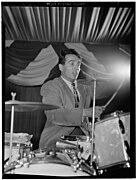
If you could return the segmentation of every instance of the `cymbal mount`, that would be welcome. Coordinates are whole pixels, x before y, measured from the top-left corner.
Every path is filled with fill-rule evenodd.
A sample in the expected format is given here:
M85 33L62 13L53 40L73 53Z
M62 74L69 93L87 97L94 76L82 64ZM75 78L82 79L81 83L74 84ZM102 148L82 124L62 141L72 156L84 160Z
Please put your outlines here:
M12 145L13 137L13 133L14 119L14 107L15 109L14 105L12 105L11 114L11 122L10 135L10 144L9 157L9 164L11 164L12 160ZM12 97L12 100L15 100L16 93L11 92L13 93L11 93Z

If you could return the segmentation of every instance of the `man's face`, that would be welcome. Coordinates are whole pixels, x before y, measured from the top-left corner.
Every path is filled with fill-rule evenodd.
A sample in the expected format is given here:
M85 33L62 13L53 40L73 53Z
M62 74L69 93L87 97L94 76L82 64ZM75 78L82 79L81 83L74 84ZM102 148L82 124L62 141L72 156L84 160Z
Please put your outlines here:
M80 70L81 63L81 59L79 59L76 55L70 54L66 55L65 58L66 60L64 65L60 64L59 67L61 71L61 74L63 77L71 82L75 81L77 78L79 74Z

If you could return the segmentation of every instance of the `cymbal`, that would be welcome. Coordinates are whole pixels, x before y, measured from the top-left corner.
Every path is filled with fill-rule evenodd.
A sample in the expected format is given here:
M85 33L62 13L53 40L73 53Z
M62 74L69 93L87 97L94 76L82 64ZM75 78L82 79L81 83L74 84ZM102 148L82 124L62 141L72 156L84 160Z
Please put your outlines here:
M23 101L9 100L11 101L6 101L5 104L5 111L11 111L13 105L14 107L14 111L21 112L26 112L40 110L51 110L58 109L59 107L54 105L41 103L39 102L27 102Z
M95 80L91 79L78 79L78 83L85 85L91 86L91 84L92 86ZM105 79L96 79L96 82L97 84L103 82L101 83L105 83L111 80Z

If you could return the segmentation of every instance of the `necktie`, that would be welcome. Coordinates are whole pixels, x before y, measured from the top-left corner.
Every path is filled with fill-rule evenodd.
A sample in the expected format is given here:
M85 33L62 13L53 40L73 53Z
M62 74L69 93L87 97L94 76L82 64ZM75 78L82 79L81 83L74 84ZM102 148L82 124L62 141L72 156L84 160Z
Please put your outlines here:
M72 83L73 91L75 102L75 107L78 107L79 105L79 98L77 90L75 86L75 83Z

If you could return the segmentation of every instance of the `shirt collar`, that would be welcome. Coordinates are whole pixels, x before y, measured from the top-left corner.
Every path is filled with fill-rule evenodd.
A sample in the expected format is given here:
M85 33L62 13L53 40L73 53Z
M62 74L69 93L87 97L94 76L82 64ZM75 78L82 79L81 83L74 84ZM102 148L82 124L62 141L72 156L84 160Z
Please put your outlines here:
M72 84L73 83L67 80L63 77L61 75L61 78L65 81L67 85L71 86ZM74 82L77 88L77 81L75 80Z

